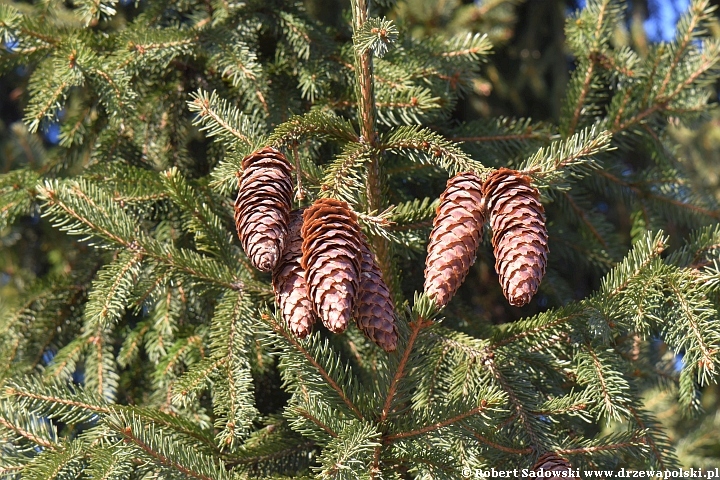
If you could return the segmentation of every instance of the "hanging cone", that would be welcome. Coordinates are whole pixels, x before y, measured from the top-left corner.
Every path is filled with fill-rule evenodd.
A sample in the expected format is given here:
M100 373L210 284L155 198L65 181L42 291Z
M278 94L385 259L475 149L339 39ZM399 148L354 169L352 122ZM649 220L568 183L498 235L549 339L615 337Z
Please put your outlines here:
M302 233L302 266L305 270L309 296L315 311L328 329L336 333L343 332L347 327L352 315L359 290L361 268L360 253L362 246L361 234L355 215L345 202L332 199L320 199L304 211Z
M514 170L503 168L490 174L483 186L483 194L485 195L493 233L492 240L496 260L495 267L505 296L511 305L518 306L526 305L537 291L545 272L548 252L548 236L545 223L544 209L539 200L539 194L536 188L532 187L528 177Z
M291 175L291 167L283 154L271 147L266 147L245 157L242 162L243 170L239 180L239 191L235 206L235 219L237 231L244 250L253 265L260 270L268 272L275 267L283 251L287 229L288 217L291 207L293 187Z
M356 304L356 312L355 316L358 327L376 344L388 353L397 349L398 333L396 328L394 307L389 290L375 261L375 257L367 245L367 239L362 235L361 252L362 256L361 269L360 291Z
M533 467L532 471L537 472L544 471L544 477L560 478L570 480L581 480L576 477L569 462L565 459L552 452L548 452L541 456ZM525 477L528 478L542 478L538 475Z
M428 255L426 259L424 291L439 306L445 306L460 287L476 257L476 252L482 237L482 229L485 221L483 197L481 191L482 180L473 172L465 172L455 176L448 181L446 188L440 198L428 246Z
M284 251L273 273L272 280L275 297L282 313L283 318L290 329L297 337L304 338L309 334L316 319L311 302L308 297L308 291L305 279L305 271L301 266L302 253L301 249L302 243L301 230L303 222L303 209L290 212L287 238Z

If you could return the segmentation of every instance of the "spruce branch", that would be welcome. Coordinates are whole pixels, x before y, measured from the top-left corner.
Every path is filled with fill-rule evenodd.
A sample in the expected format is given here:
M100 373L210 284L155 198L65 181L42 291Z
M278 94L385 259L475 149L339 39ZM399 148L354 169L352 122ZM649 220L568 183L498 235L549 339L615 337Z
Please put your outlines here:
M326 174L320 189L320 198L338 198L352 204L362 191L364 186L364 172L360 167L365 167L372 161L373 155L377 153L367 144L363 143L348 143L341 154L326 168Z
M142 458L146 459L161 468L200 480L215 480L229 478L222 460L215 459L204 453L196 451L192 446L173 440L153 423L144 423L141 418L131 412L119 412L106 419L107 426Z
M29 441L33 444L33 451L35 445L49 451L56 451L60 449L57 442L58 435L55 427L48 422L44 421L39 417L30 412L19 410L12 403L5 399L0 399L0 432L5 431L4 437L9 439L18 438ZM21 445L17 445L18 449L22 449Z
M398 390L399 384L406 374L406 369L409 359L419 335L422 330L431 326L432 322L419 316L409 324L410 330L410 335L406 344L404 347L402 355L389 385L379 418L380 423L385 422L392 412L392 409L396 394Z
M59 383L46 383L34 377L25 377L22 381L16 380L9 382L2 391L2 396L13 399L22 408L35 412L39 415L54 418L66 423L76 423L87 422L100 415L109 414L111 410L104 400L85 388Z
M253 405L254 391L250 365L247 353L253 340L251 331L243 325L253 313L247 297L242 293L234 292L225 296L216 308L211 329L211 341L212 357L218 360L224 360L223 383L214 389L214 410L217 416L215 426L220 430L216 438L218 444L225 448L231 448L249 432L258 413Z
M657 422L653 419L648 418L647 413L635 407L630 406L629 410L635 422L644 433L642 437L644 441L649 447L656 465L662 469L677 465L677 460L662 433Z
M613 0L600 0L602 1L592 3L590 7L583 12L590 18L595 17L595 26L591 36L592 40L590 47L589 61L585 67L580 89L567 131L568 138L574 134L578 124L586 98L590 89L597 64L596 61L597 56L596 54L602 43L606 41L607 37L602 30L607 29L607 17L608 11ZM579 18L575 21L579 23L586 20Z
M351 122L329 111L316 108L303 115L294 116L276 128L267 140L268 144L277 148L299 143L307 137L312 135L322 139L327 138L342 142L356 142L360 139Z
M488 407L488 403L484 398L477 407L439 422L419 428L415 430L400 432L384 436L383 441L387 443L396 440L424 434L440 429L461 421L471 416L482 413Z
M304 409L296 407L291 408L291 412L299 415L309 420L320 428L328 434L332 438L337 438L338 434L333 429L311 414L311 413Z
M362 51L362 46L355 43L355 67L356 97L358 104L358 121L360 125L360 143L368 143L374 149L366 166L367 177L365 185L365 196L368 211L373 212L383 211L385 206L383 194L384 184L381 169L382 155L376 150L379 140L376 128L377 115L375 99L372 52L366 49ZM383 273L384 278L392 278L392 261L388 241L380 236L369 239L373 245L379 268ZM358 39L368 19L369 0L352 0L351 4L353 19L353 39Z
M81 235L91 238L97 237L143 255L170 269L188 274L207 284L231 290L239 290L245 288L253 288L251 283L244 283L225 265L191 250L174 248L150 238L138 229L137 225L125 210L112 200L109 192L83 179L77 181L59 182L48 182L38 187L39 194L48 207L45 214L54 218L61 229L75 235Z
M575 358L578 362L577 373L577 382L583 385L587 385L590 397L598 397L603 400L597 407L600 413L608 419L618 420L630 414L626 406L630 403L629 390L629 384L619 371L617 371L612 367L618 363L612 359L612 351L596 351L591 345L586 344Z
M111 447L93 447L88 455L88 460L87 473L91 478L108 479L106 480L125 478L129 477L133 471L134 467L132 459L125 455L120 454Z
M533 452L532 447L523 448L523 449L505 446L497 443L480 434L479 432L472 431L473 436L482 443L487 445L497 450L507 453L518 455L527 455Z
M86 26L96 25L100 19L110 19L117 13L116 8L117 0L81 0L76 3L77 10L76 13L84 22Z
M482 164L472 159L455 144L429 129L418 126L401 126L390 131L381 141L379 147L382 151L386 151L405 156L415 162L437 164L447 170L453 175L460 172L467 171L481 172L486 171Z
M487 34L474 34L468 33L457 35L448 41L448 50L443 52L442 56L446 58L461 57L467 57L469 60L476 61L491 53L492 45L488 38Z
M230 149L236 149L237 141L251 147L258 143L257 135L262 130L259 119L244 114L236 107L230 105L227 100L220 98L215 91L209 94L205 91L199 90L191 95L192 100L188 102L188 109L198 115L193 125L200 125L202 131L207 131L209 136L216 137Z
M86 326L92 329L97 328L104 329L111 326L119 320L129 300L132 288L139 274L143 255L138 252L121 252L116 260L102 269L98 274L89 295L88 302L85 309Z
M359 420L364 420L364 417L360 410L349 397L341 386L307 349L303 347L299 340L295 338L293 334L284 328L280 322L273 316L264 314L263 318L271 328L273 332L281 337L286 342L310 364L314 367L330 388L335 391L341 400Z
M321 466L316 469L319 473L319 478L335 479L356 477L359 472L367 472L370 468L371 478L375 475L374 467L368 467L372 458L370 453L380 446L379 438L380 434L372 423L353 422L326 446L319 459Z
M81 475L83 464L82 458L84 455L83 446L83 442L79 440L75 440L70 442L60 444L54 449L49 449L42 452L33 459L23 470L23 478L34 480L59 477L76 478Z
M710 5L708 0L692 1L689 10L678 23L678 37L671 47L674 51L674 55L669 65L659 89L657 93L657 97L662 97L668 86L672 78L676 68L680 65L680 59L686 52L691 41L698 36L704 34L704 23L706 23L716 7Z
M646 199L666 204L686 210L691 213L703 215L720 221L720 210L715 210L698 205L675 198L669 195L661 195L657 189L643 189L645 182L635 182L623 180L609 171L598 169L597 174L616 184L629 190L644 204L642 200ZM674 178L671 182L675 183L679 180Z
M563 181L567 182L570 178L582 178L597 168L595 156L611 149L611 134L606 131L597 131L594 126L563 140L554 141L548 148L540 148L536 154L525 161L519 169L528 173L542 182L541 186L556 185L556 188L562 188Z
M372 50L376 56L382 57L386 54L398 37L399 32L394 24L391 20L375 18L371 17L366 20L354 36L353 42L360 56Z

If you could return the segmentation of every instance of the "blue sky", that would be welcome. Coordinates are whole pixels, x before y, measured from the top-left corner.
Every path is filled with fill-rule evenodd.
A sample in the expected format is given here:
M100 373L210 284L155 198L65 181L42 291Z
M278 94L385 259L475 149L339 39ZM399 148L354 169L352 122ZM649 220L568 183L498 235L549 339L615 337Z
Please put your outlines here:
M648 39L654 42L667 41L671 41L674 37L676 25L679 19L688 8L690 4L690 0L648 0L648 19L644 22L644 26ZM576 4L578 8L582 8L586 5L586 0L576 0Z

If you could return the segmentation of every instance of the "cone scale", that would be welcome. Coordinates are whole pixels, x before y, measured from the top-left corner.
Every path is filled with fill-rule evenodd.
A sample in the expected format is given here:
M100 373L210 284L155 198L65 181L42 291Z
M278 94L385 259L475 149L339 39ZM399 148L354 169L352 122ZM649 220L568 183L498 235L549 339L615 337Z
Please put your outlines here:
M305 277L308 287L309 297L315 312L330 331L340 333L346 329L352 317L360 287L362 235L358 226L356 217L345 202L332 199L320 199L304 211L302 233L302 260L301 265L305 270Z
M477 250L481 240L483 227L485 220L483 196L481 192L482 181L474 172L465 172L457 175L449 180L440 200L433 223L433 228L430 237L425 267L425 278L424 291L439 306L445 306L457 291L475 260Z
M242 162L243 170L239 178L239 191L235 206L235 219L237 232L245 252L253 265L261 271L270 272L275 268L284 249L287 232L288 218L291 207L293 187L290 164L282 153L271 147L266 147L245 157Z
M360 292L357 300L355 317L358 327L376 344L388 353L397 349L398 334L395 322L395 311L389 290L382 277L382 273L376 263L375 258L368 246L367 240L363 235L361 247L361 271Z
M285 248L279 262L273 272L272 280L275 297L283 317L289 329L299 338L304 338L309 334L316 319L312 304L308 297L308 290L305 278L305 270L301 267L302 251L302 241L301 230L303 222L303 210L295 210L289 215L288 233Z
M492 173L483 184L482 190L485 197L493 233L492 240L496 262L495 267L505 296L511 305L518 306L526 305L538 290L546 269L548 250L548 236L546 228L544 209L539 200L539 192L531 185L528 177L514 170L503 168Z
M552 452L548 452L540 457L532 468L537 475L525 477L526 478L560 478L570 480L581 480L575 476L570 463L565 459ZM542 477L537 474L542 471Z

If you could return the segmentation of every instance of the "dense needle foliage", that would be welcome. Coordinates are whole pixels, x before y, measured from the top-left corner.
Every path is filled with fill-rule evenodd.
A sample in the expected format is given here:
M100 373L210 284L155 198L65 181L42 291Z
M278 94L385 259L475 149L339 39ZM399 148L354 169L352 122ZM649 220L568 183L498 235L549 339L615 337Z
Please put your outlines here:
M339 2L263 0L142 0L132 4L108 0L0 3L1 71L5 110L0 180L0 266L0 478L60 479L89 478L459 478L463 469L526 468L545 452L557 452L578 468L715 467L720 459L716 384L720 370L720 209L712 145L714 86L720 75L720 43L712 34L717 19L709 0L694 0L679 21L673 41L647 43L623 1L592 0L561 22L542 16L561 2L391 0ZM295 339L276 310L269 276L251 268L234 233L233 204L242 157L266 145L283 150L294 166L296 208L327 196L346 201L356 213L394 297L401 339L396 352L384 353L353 326L340 336L319 327L305 340ZM422 292L423 261L438 197L450 175L471 170L484 178L499 166L525 171L540 190L548 221L550 254L547 274L534 300L522 310L508 306L499 287L487 231L466 283L447 307L439 311Z

